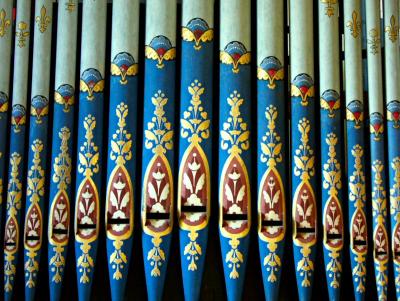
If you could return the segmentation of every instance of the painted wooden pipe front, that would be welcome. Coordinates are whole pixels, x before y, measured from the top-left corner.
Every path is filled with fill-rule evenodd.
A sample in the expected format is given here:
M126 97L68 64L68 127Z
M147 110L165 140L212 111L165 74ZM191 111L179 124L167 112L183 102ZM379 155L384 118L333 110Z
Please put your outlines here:
M265 299L271 301L279 299L279 286L282 269L286 228L286 214L287 176L285 167L286 159L285 155L286 141L285 131L286 127L286 116L285 111L287 106L285 93L284 42L284 1L268 0L257 0L257 7L257 77L258 81L257 86L257 176L258 190L257 197L258 235L260 258L264 287Z
M103 113L104 91L105 57L106 15L107 5L107 0L83 1L82 27L80 88L79 103L78 136L76 148L77 152L75 217L74 222L76 267L78 292L79 300L89 300L91 292L96 261L100 218L100 199L102 167L101 165L103 152Z
M78 16L78 4L72 4L67 0L61 0L58 6L57 40L54 97L54 107L52 133L52 152L49 195L48 242L49 240L48 253L49 288L50 300L57 301L61 298L70 232L71 203L73 199L72 182L72 155L74 147L73 143L75 99L77 30Z
M17 16L16 22L14 58L14 69L11 124L10 138L8 183L7 192L7 207L4 240L4 300L11 300L13 296L14 287L18 265L18 255L20 239L21 206L24 199L24 193L23 184L25 165L24 155L25 149L26 114L27 99L29 56L29 50L31 31L30 27L31 13L31 0L19 0L17 4L16 12Z
M219 142L219 225L221 249L227 297L229 301L241 300L248 256L249 236L251 221L251 198L250 175L251 170L250 135L251 70L250 66L251 58L251 28L250 24L251 0L222 0L220 4L220 75Z
M199 300L207 246L208 232L208 224L210 216L211 195L212 133L213 80L214 12L214 0L204 0L200 1L183 1L182 20L182 53L180 115L179 152L179 167L177 201L177 210L179 227L181 262L185 300Z
M174 146L175 92L176 38L176 15L177 5L176 0L148 0L146 6L145 66L144 83L144 119L143 123L144 135L142 158L142 190L141 216L143 232L142 238L144 265L148 297L149 301L156 301L162 299L169 256L173 224L174 198Z
M134 219L134 195L136 188L136 167L137 137L136 133L137 123L138 62L139 12L139 0L132 1L114 0L113 5L111 48L111 61L110 97L107 169L107 183L105 221L107 240L107 253L110 284L112 300L123 300L128 273L132 250Z
M366 215L365 157L366 153L364 139L364 106L363 83L361 10L361 0L350 0L344 2L344 17L345 67L346 122L347 154L348 208L348 218L350 243L349 250L353 284L354 298L359 301L365 299L366 284L367 264L366 259L368 248L367 222Z

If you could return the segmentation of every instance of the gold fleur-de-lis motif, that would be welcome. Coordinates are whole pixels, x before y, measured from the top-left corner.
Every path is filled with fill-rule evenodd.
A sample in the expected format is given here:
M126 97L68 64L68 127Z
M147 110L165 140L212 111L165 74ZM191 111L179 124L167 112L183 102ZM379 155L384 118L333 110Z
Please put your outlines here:
M51 17L48 16L47 13L45 6L42 6L41 10L40 11L40 16L36 16L35 20L39 27L39 31L43 34L46 30L51 21Z
M361 22L358 17L359 17L359 15L357 11L353 10L352 15L352 20L351 20L346 23L346 27L350 29L351 35L355 38L357 38L359 36L361 29Z
M370 53L374 55L378 54L380 45L379 29L374 28L370 30L369 30L368 34L370 38L369 40L368 38L368 43L370 46Z
M334 4L337 4L337 0L321 0L321 4L322 3L326 4L325 13L328 17L330 17L334 15L335 9Z
M28 27L28 24L22 21L23 22L19 22L16 33L15 34L18 39L18 47L22 48L25 47L26 43L26 40L29 35L29 31L27 31Z
M385 32L388 34L390 41L394 43L397 40L398 36L399 27L400 26L396 25L396 19L393 14L390 19L390 25L386 26L385 28Z
M66 6L66 10L69 12L70 12L74 11L75 7L76 7L76 5L74 1L75 0L70 0L64 5Z
M3 9L1 9L0 14L0 37L3 37L7 32L8 27L12 24L11 23L10 19L6 19L6 11Z

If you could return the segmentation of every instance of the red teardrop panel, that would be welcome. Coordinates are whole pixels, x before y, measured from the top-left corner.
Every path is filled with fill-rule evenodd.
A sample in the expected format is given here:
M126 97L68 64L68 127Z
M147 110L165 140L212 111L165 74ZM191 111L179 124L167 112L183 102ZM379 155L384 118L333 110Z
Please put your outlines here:
M98 222L97 218L98 206L98 197L93 182L88 179L85 179L83 184L78 192L78 201L76 210L77 226L77 236L81 239L87 240L93 238L97 236L97 226L96 228Z
M329 247L334 248L341 248L343 245L343 214L338 199L335 197L331 197L326 205L324 220L325 229L327 240L326 242ZM328 235L336 235L341 238L336 238L330 239Z
M352 243L353 247L357 253L363 253L367 251L367 225L365 216L361 210L357 209L355 213L353 218L351 227L352 235L353 242Z
M51 238L54 242L62 244L68 242L69 232L69 226L70 210L68 197L64 191L60 191L60 193L55 198L51 213ZM59 231L53 231L57 229Z
M207 206L208 191L209 187L207 186L209 181L208 177L210 176L207 172L205 163L196 145L191 150L183 164L182 173L180 197L181 197L181 206ZM189 226L197 226L203 223L207 218L207 212L193 213L183 213L181 215L181 221Z
M241 161L240 162L236 156L234 156L225 171L221 178L223 179L222 196L223 215L234 215L238 214L245 215L249 214L248 207L250 200L249 188L246 179L248 176L247 171ZM249 221L249 216L247 216L247 220L223 220L222 226L229 234L238 234L247 230L249 226L248 219Z
M13 215L8 220L6 224L5 229L4 247L7 252L14 252L16 251L19 238L19 233L16 221Z
M295 202L294 214L297 232L296 237L300 242L305 244L310 243L316 240L316 205L312 190L308 182L303 182L294 198Z
M41 242L42 222L42 216L40 212L40 209L37 203L34 203L29 209L26 216L25 227L25 244L30 248L34 248L39 246Z
M264 226L261 230L261 234L268 238L272 239L277 237L281 235L284 231L283 222L284 224L284 193L283 188L281 185L281 180L279 175L275 169L271 169L266 176L264 181L261 186L262 189L260 198L261 218L262 221L268 221L281 222L283 226Z
M400 261L400 223L397 223L394 231L393 240L392 245L393 243L393 256L396 261Z
M131 214L131 208L133 204L133 192L131 191L131 187L128 174L125 169L120 166L111 174L113 174L110 186L109 184L107 211L107 220L112 219L120 219L129 220L129 224L117 224L119 223L113 224L107 223L107 231L114 236L121 236L127 233L130 229L130 224L132 221L130 220Z
M379 261L384 261L388 259L388 251L389 253L388 240L387 233L384 227L380 224L377 229L374 236L374 244L375 252L376 256Z
M148 213L166 213L171 214L171 205L173 201L173 197L171 192L172 186L172 180L169 175L169 165L165 162L161 156L157 156L148 170L148 176L145 184L144 182L146 211ZM151 231L158 232L162 232L170 226L170 219L146 219L146 225Z

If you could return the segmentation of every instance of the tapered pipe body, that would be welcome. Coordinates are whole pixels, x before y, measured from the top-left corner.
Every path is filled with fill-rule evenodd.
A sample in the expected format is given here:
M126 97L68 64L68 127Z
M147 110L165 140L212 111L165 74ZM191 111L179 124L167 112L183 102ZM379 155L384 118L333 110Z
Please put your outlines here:
M134 194L136 190L136 173L137 137L136 133L137 121L138 62L139 12L139 0L127 1L118 0L113 2L111 53L111 66L109 124L107 168L107 184L105 222L107 239L107 257L112 300L124 300L125 290L132 250L134 218Z
M21 232L21 207L25 193L23 187L25 164L25 143L26 121L26 113L28 93L28 81L29 51L31 31L30 25L31 15L31 0L21 0L17 2L14 57L14 68L13 89L11 119L10 144L9 152L10 156L9 161L7 195L7 207L4 238L4 300L11 300L13 296L14 286L17 273L18 263L18 255Z
M101 166L103 155L103 116L105 61L105 45L107 14L107 1L103 0L83 1L81 52L80 81L78 129L78 136L76 148L77 152L76 185L74 227L76 265L78 293L79 300L89 300L93 281L93 275L95 270L100 219L100 194L102 187L101 177L103 167Z
M229 0L222 0L220 4L220 75L219 138L219 224L221 249L227 295L228 301L240 300L242 295L248 257L249 237L251 222L251 189L250 185L251 163L250 149L251 103L251 70L250 66L251 58L251 1Z
M179 148L179 171L177 187L177 208L179 228L181 263L185 300L199 301L206 254L211 203L212 129L211 122L213 114L212 110L213 102L213 67L214 23L214 0L205 0L201 1L183 1L181 36L182 50L180 105L180 117Z
M354 292L354 296L356 300L364 300L366 287L366 273L367 275L366 260L368 245L367 225L366 212L365 159L366 153L364 139L364 120L365 116L364 109L363 74L362 49L362 41L361 0L344 1L344 16L343 20L344 24L345 64L344 84L346 99L346 136L347 140L346 147L347 158L348 206L348 218L350 245L349 250Z
M77 4L73 5L67 0L59 1L58 10L57 41L55 75L53 123L52 131L51 166L49 196L49 216L47 233L49 242L48 253L49 287L51 300L58 301L61 297L70 234L71 204L73 199L72 178L72 167L74 120L74 114L76 103L75 93L76 73L76 60L78 9Z
M142 158L142 188L141 217L143 233L142 235L143 253L148 299L154 301L162 299L169 256L173 224L174 200L174 156L175 148L174 144L175 94L176 42L176 15L177 5L176 0L169 0L163 1L151 0L147 2L146 17L144 95L144 135Z
M285 135L286 125L286 116L285 112L287 105L285 94L284 41L284 1L264 0L257 0L257 7L257 121L257 215L260 262L263 276L264 290L266 300L279 300L279 286L282 269L286 228L286 210L287 182L285 149L287 140Z

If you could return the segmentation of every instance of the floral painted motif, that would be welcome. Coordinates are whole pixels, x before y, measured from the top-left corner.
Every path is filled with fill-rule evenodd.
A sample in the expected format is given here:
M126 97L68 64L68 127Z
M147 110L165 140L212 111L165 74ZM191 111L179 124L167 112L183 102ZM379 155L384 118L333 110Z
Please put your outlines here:
M352 121L356 124L354 125L355 129L359 129L364 119L363 106L363 104L358 100L352 100L348 105L346 109L346 117L347 121Z
M394 15L393 14L390 18L390 24L385 27L385 31L388 35L389 36L389 40L393 43L397 41L398 35L399 27L396 23L396 19Z
M7 17L6 11L3 9L1 9L0 12L0 38L5 36L7 32L7 31L11 24L11 20L8 18Z
M176 56L176 48L172 46L171 41L167 37L159 35L155 37L151 40L150 44L145 46L145 57L148 59L157 61L157 68L161 69L164 68L164 61L175 60Z
M350 31L353 38L358 38L360 34L361 30L361 21L359 15L359 14L357 11L353 10L352 15L352 20L347 21L346 26Z
M314 267L313 263L310 257L311 251L310 247L316 243L316 229L317 225L316 214L316 204L314 191L309 181L311 177L315 175L315 160L314 151L309 144L309 136L311 128L310 121L303 117L298 124L298 129L301 135L299 147L295 150L294 161L295 166L293 172L295 176L299 177L301 181L298 185L294 194L293 211L294 230L293 237L294 243L302 248L300 251L303 257L297 264L297 270L302 278L302 287L308 287L311 285L309 278L312 274Z
M66 84L59 86L55 92L54 93L54 98L55 102L59 104L64 106L63 112L68 113L75 102L75 95L74 97L75 92L74 88L70 85Z
M18 43L17 42L18 47L22 48L26 46L26 41L30 34L28 30L28 24L22 21L23 22L19 22L15 33Z
M303 73L296 76L293 81L291 85L291 96L294 97L300 97L301 99L301 105L304 106L308 106L310 97L314 97L315 92L313 79L307 74Z
M44 33L51 22L51 17L48 16L47 13L46 7L43 5L40 11L40 16L36 16L35 20L39 28L40 33Z
M184 112L181 121L181 138L187 138L189 145L184 153L180 167L178 189L178 208L179 224L181 229L188 230L189 243L185 246L184 253L189 261L188 270L193 271L197 270L197 262L202 254L202 249L200 245L196 240L199 237L197 231L203 229L208 224L210 195L210 172L207 158L201 146L202 141L209 138L210 134L210 121L207 113L203 108L201 97L206 90L199 81L195 80L187 89L192 96L188 109ZM204 212L191 212L192 208L205 207ZM187 209L182 212L182 205Z
M95 97L93 93L98 93L103 92L104 88L104 80L101 74L98 70L91 68L89 68L82 73L80 81L80 91L84 93L86 92L88 94L86 98L90 101L93 101Z
M49 103L46 97L39 95L32 97L31 104L31 108L30 110L31 116L36 117L35 119L35 123L37 124L41 124L42 122L42 118L48 115L48 105Z
M214 36L214 29L210 28L206 21L200 18L195 18L190 20L186 26L182 27L182 40L189 42L195 42L194 49L199 51L202 47L201 43L205 43L213 41Z
M268 88L271 89L275 89L276 85L275 81L282 80L284 77L284 67L277 57L270 56L268 57L263 59L263 60L260 65L257 69L257 78L260 80L265 80L269 82L268 84Z
M112 136L111 145L110 157L116 164L112 172L108 181L106 223L107 237L113 241L114 251L110 256L109 260L111 267L114 271L113 278L117 280L122 279L122 271L127 265L127 257L122 248L125 239L131 237L133 229L133 190L130 176L125 166L125 162L132 160L132 142L131 135L126 128L126 119L129 113L128 106L122 102L116 106L116 115L118 118L118 127L116 131ZM109 223L112 219L116 222Z
M325 10L325 14L329 17L333 16L335 13L335 5L337 4L337 0L321 0L321 3L326 4Z
M394 100L392 101L390 101L387 105L387 120L390 121L390 124L393 128L398 129L400 128L400 101Z
M128 77L137 75L139 67L132 56L129 53L125 52L121 52L123 53L118 53L114 58L112 63L111 64L111 75L116 76L120 76L121 78L120 83L125 86L128 82L127 76Z
M225 46L224 50L220 51L220 62L223 64L232 65L232 72L236 74L240 71L239 70L240 65L249 65L251 61L251 54L246 48L243 44L237 41L234 41L229 43Z
M13 104L12 110L11 123L13 127L13 131L16 133L20 132L21 131L21 127L25 125L26 121L26 112L25 107L19 104L15 104L14 106Z
M370 115L370 133L374 135L373 136L374 141L379 141L384 138L383 137L384 128L383 115L380 113L375 112Z
M320 100L320 105L322 109L327 110L329 111L328 117L333 118L338 110L340 110L340 97L339 93L334 90L327 90L323 92L323 93Z
M380 37L379 30L375 28L374 28L370 30L369 29L368 36L369 36L368 43L370 46L370 53L373 55L375 55L379 53L381 45L380 47L381 40Z

